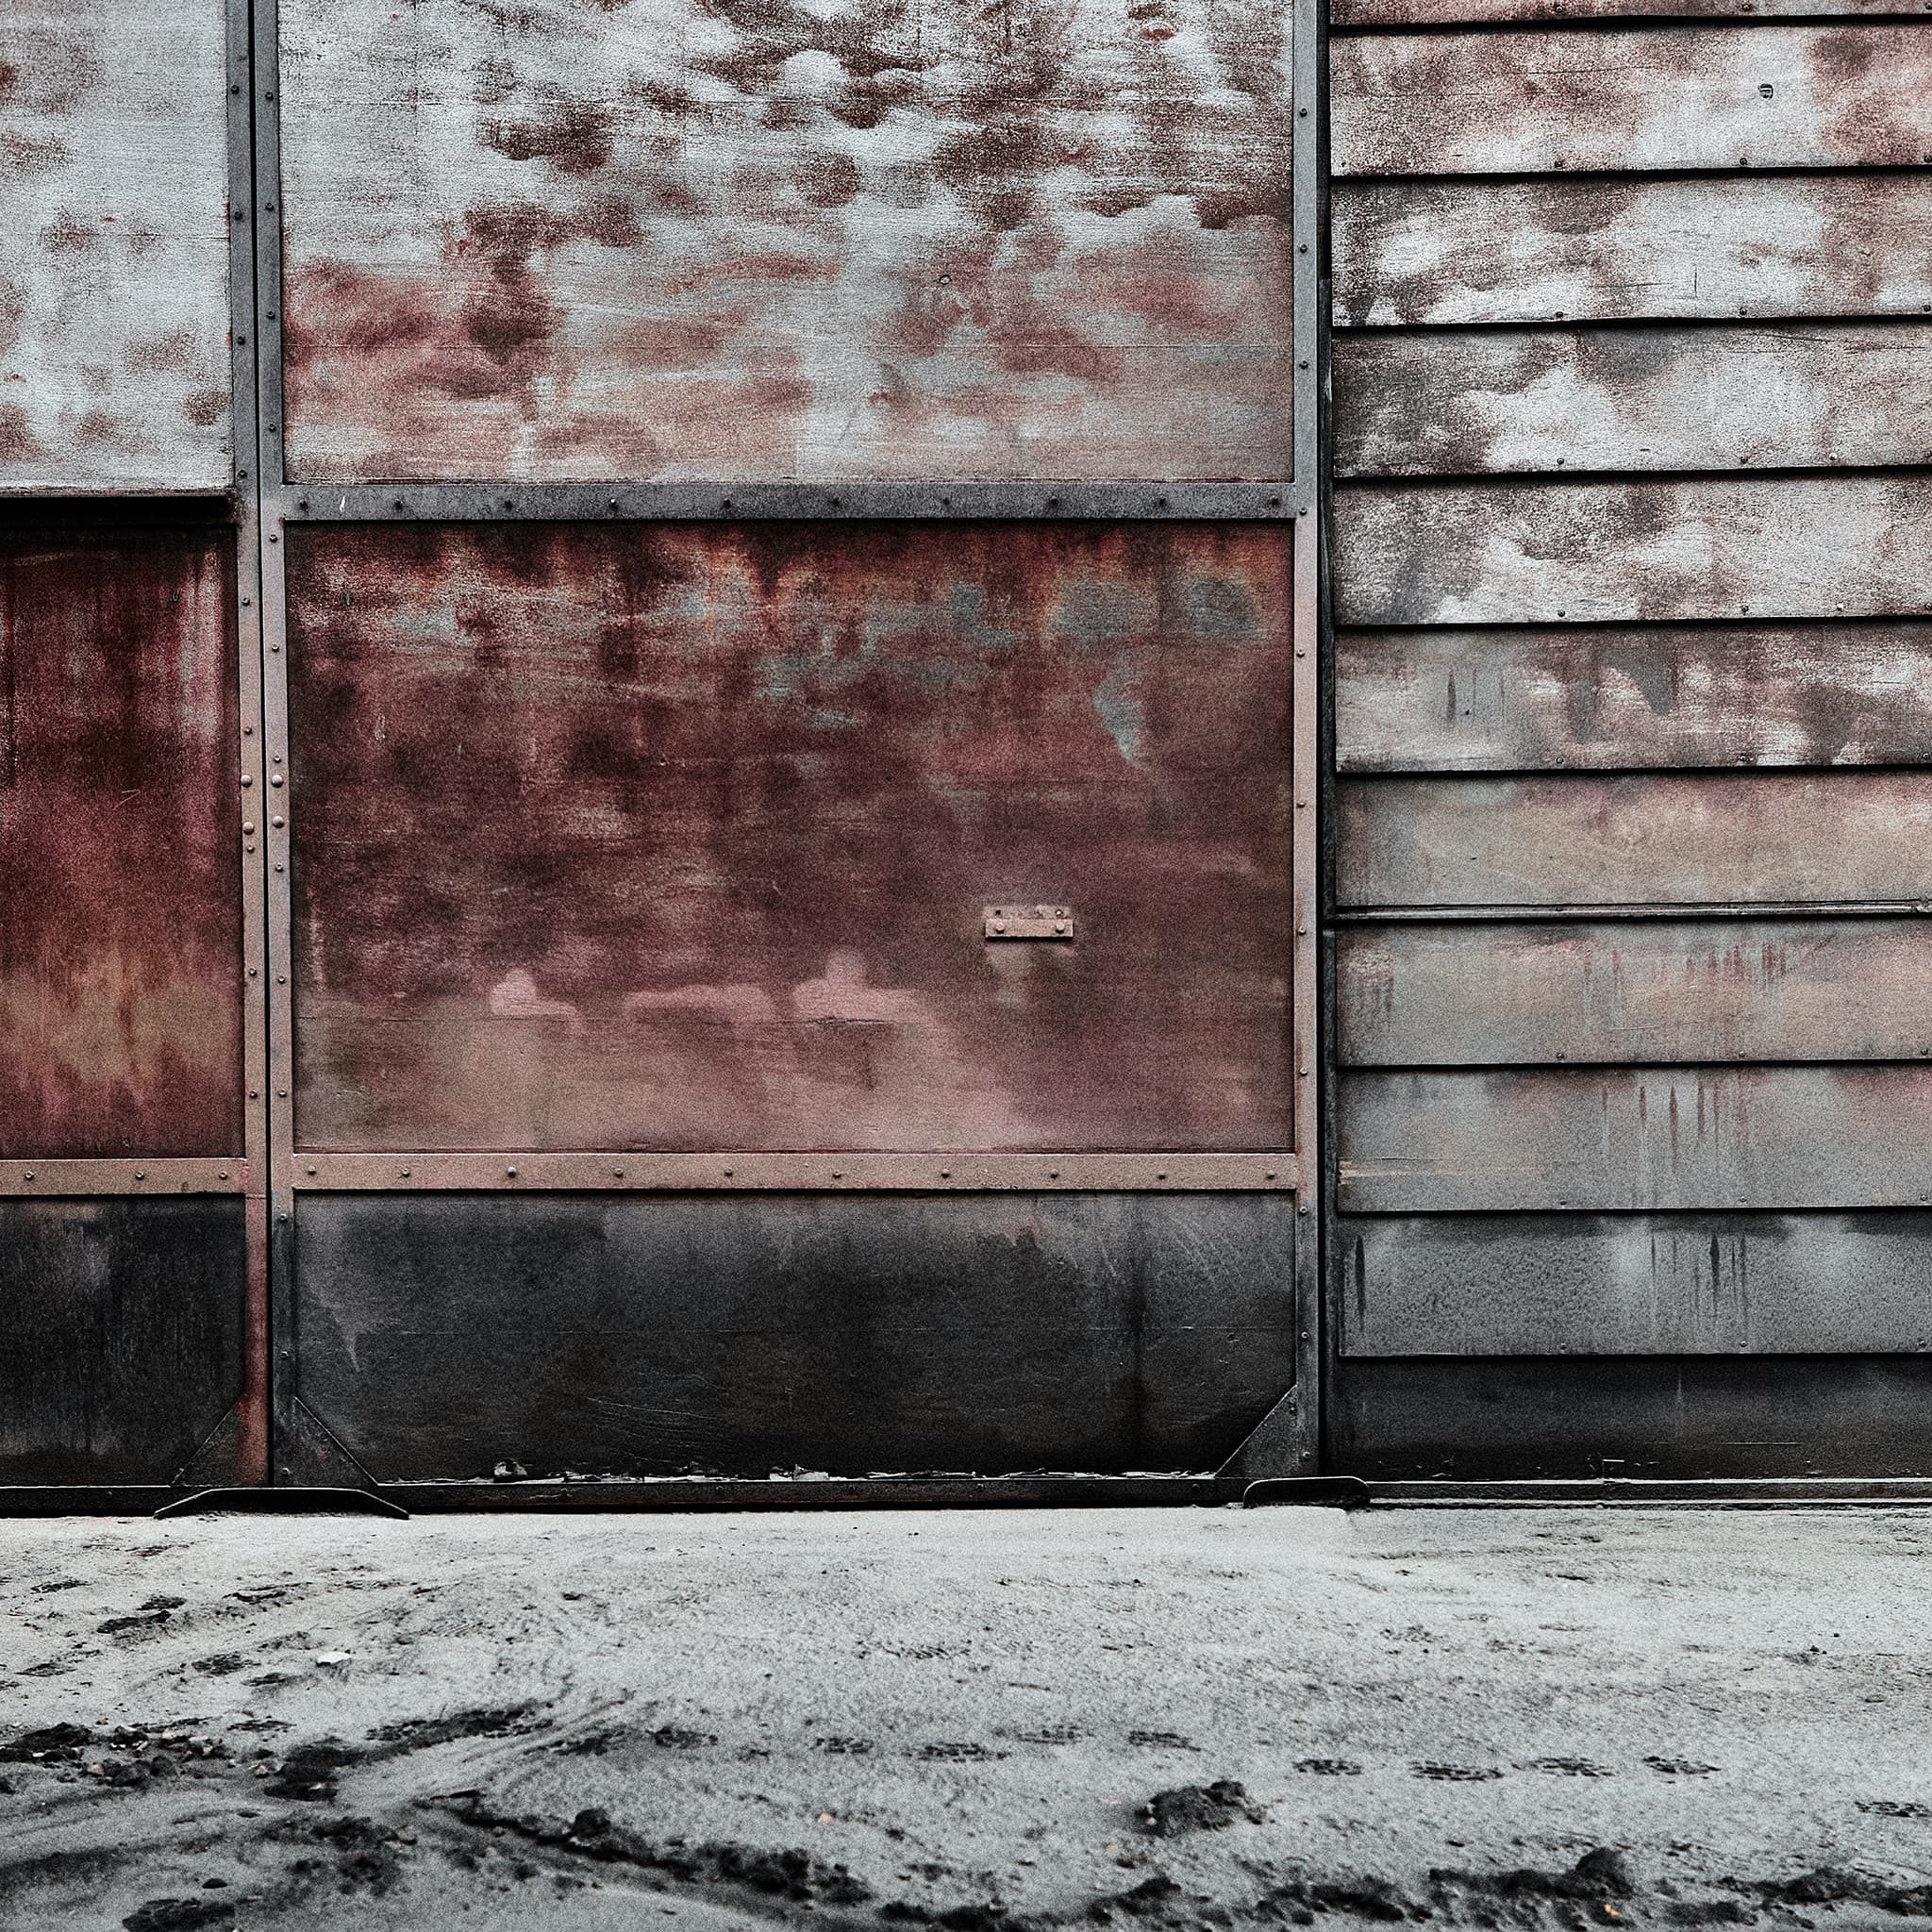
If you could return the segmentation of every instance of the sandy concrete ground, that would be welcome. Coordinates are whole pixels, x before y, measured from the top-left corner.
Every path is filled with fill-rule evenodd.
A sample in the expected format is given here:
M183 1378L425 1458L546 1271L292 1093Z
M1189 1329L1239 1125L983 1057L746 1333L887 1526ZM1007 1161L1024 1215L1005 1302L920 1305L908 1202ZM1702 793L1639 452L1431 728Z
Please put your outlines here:
M0 1523L0 1924L8 1927L391 1927L746 1928L782 1920L857 1928L1216 1927L1428 1919L1444 1924L1901 1924L1932 1914L1932 1644L1926 1613L1932 1516L1895 1512L1200 1510L815 1516L96 1520Z

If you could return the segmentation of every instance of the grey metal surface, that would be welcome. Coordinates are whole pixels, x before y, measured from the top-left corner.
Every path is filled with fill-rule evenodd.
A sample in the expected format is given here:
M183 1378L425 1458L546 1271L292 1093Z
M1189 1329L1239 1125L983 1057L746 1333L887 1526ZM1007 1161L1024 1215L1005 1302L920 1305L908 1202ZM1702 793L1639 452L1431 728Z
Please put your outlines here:
M1932 1206L1932 1064L1667 1066L1346 1071L1339 1082L1337 1143L1339 1205L1351 1212L1586 1211L1743 1208L1775 1209Z
M1364 330L1343 336L1335 348L1336 473L1340 476L1463 475L1560 471L1617 472L1913 466L1932 445L1932 326L1901 321L1595 328Z
M1346 487L1337 491L1333 538L1339 622L1359 625L1865 617L1912 614L1932 608L1932 475L1902 471L1831 475L1737 475L1627 482L1511 481Z
M1276 476L1289 462L1289 0L1241 8L1171 0L1156 21L1089 0L990 16L960 0L838 14L793 3L726 11L679 0L593 9L545 0L499 14L437 0L397 13L382 0L287 0L282 18L291 470L305 476Z
M1334 320L1338 326L1689 318L1906 315L1932 307L1932 265L1923 242L1932 212L1932 174L1892 171L1612 177L1347 181L1334 189Z
M1868 918L1744 919L1387 925L1339 933L1337 1024L1341 1059L1352 1066L1813 1061L1878 1061L1932 1057L1932 924L1920 916Z
M161 0L133 8L108 0L10 0L0 84L0 167L5 181L0 237L0 492L225 489L230 479L232 402L228 375L229 285L226 220L225 13L223 0Z
M1347 1357L1552 1357L1874 1354L1932 1349L1932 1299L1924 1291L1932 1264L1932 1216L1910 1211L1843 1214L1730 1212L1680 1214L1350 1217L1341 1223L1335 1282Z
M1932 146L1932 31L1923 22L1735 27L1727 25L1510 33L1485 31L1354 36L1335 42L1333 168L1338 176L1794 168L1918 166Z
M1921 620L1758 625L1745 620L1696 625L1536 626L1344 631L1337 640L1336 764L1341 772L1486 772L1740 766L1915 765L1932 760L1932 625Z

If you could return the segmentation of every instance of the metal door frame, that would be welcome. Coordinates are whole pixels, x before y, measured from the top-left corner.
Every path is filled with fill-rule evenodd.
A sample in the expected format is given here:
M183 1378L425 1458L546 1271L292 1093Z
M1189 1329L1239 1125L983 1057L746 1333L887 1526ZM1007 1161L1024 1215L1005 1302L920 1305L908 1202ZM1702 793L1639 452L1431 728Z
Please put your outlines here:
M1294 1283L1297 1336L1294 1384L1215 1477L787 1481L408 1484L409 1499L436 1506L579 1504L671 1507L1081 1500L1199 1501L1254 1477L1314 1474L1319 1452L1320 1282L1319 990L1317 981L1321 564L1321 170L1322 28L1319 0L1292 0L1292 476L1261 483L534 483L487 479L409 484L289 482L284 464L278 0L229 0L231 28L253 5L253 195L237 196L237 261L252 248L251 273L237 275L237 412L257 424L252 480L242 471L244 544L258 556L259 626L243 626L262 724L253 772L268 820L251 886L251 944L265 943L266 1035L251 1030L250 1086L263 1103L267 1179L267 1328L258 1338L277 1446L261 1480L373 1482L299 1406L294 1351L294 1218L300 1194L325 1191L1254 1191L1297 1194ZM291 525L420 522L615 521L1087 520L1110 523L1194 519L1289 522L1292 528L1292 724L1291 1146L1245 1154L620 1153L298 1152L293 1126L291 819L285 532Z

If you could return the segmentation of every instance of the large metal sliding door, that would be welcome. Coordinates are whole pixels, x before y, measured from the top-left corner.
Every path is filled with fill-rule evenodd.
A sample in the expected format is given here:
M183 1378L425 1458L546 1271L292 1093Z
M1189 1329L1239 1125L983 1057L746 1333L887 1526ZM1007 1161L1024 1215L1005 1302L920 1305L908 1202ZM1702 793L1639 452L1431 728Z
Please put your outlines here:
M248 19L215 0L163 0L137 10L91 0L21 0L9 8L0 76L0 1504L11 1508L136 1502L164 1496L173 1481L259 1481L268 1457L265 1058L257 546L254 516Z
M1296 252L1293 181L1311 182L1287 4L773 6L262 2L255 22L271 1013L276 1478L402 1484L417 1499L696 1498L780 1473L1069 1494L1059 1478L1161 1477L1150 1495L1313 1468L1314 1254L1301 1183L1313 1168L1313 258Z

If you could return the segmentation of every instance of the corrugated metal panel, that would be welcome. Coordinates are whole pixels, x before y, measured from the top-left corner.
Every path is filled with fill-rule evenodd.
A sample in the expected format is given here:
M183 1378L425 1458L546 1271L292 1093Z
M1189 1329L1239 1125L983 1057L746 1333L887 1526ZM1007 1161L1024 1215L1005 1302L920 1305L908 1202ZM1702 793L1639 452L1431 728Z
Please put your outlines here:
M12 533L0 538L0 1155L56 1156L240 1154L242 1139L241 870L233 806L239 745L228 538L215 531L119 531Z
M511 1460L535 1475L826 1473L1213 1470L1259 1421L1293 1371L1292 1202L1281 1197L1068 1195L865 1199L789 1194L758 1199L312 1197L298 1214L302 1398L380 1479L475 1479Z
M1339 1178L1331 1286L1341 1353L1332 1436L1344 1466L1380 1476L1907 1473L1932 1452L1923 1365L1884 1357L1928 1344L1920 1248L1932 1238L1932 926L1915 909L1932 898L1931 553L1921 467L1932 440L1923 315L1931 308L1932 32L1924 24L1650 25L1633 30L1554 31L1555 0L1346 0L1339 20L1414 27L1491 21L1506 30L1341 35L1333 43L1335 321L1337 646ZM1647 0L1574 0L1577 16L1642 18Z
M758 525L305 529L289 541L295 741L297 1134L313 1148L1225 1149L1286 1145L1289 1129L1289 542L1283 530L1247 525ZM1013 900L1067 907L1073 941L991 942L985 908Z
M1932 258L1924 245L1932 219L1932 175L1818 174L1686 177L1338 182L1333 198L1334 320L1338 325L1809 316L1919 315L1932 308Z
M1336 475L1348 477L1573 471L1631 471L1912 465L1932 450L1932 325L1814 322L1755 326L1372 333L1344 338L1335 345Z
M1876 1211L1855 1214L1675 1214L1363 1217L1350 1223L1340 1303L1345 1324L1344 1352L1353 1357L1477 1357L1854 1354L1932 1350L1932 1299L1924 1291L1932 1262L1932 1216Z
M1341 900L1345 906L1439 908L1932 900L1932 770L1899 770L1786 774L1587 774L1511 778L1357 778L1339 786L1337 831Z
M1344 1073L1337 1109L1341 1206L1359 1213L1440 1213L1509 1209L1822 1208L1932 1204L1932 1065L1560 1068Z
M1764 765L1885 765L1932 762L1932 624L1844 624L1575 626L1344 632L1337 641L1336 758L1341 772L1429 772Z
M1492 31L1337 39L1332 47L1331 164L1336 175L1461 175L1697 169L1918 166L1932 150L1932 37L1922 25L1766 25L1745 33L1729 26L1498 34Z
M0 226L0 490L225 489L231 473L225 25L224 0L9 0L0 48L0 175L6 212Z
M1333 547L1339 620L1365 625L1896 615L1932 609L1932 473L1710 478L1627 483L1509 483L1356 488L1337 492Z
M1349 1066L1378 1066L1881 1060L1932 1057L1932 926L1924 921L1867 918L1755 921L1627 920L1517 925L1395 925L1342 932L1337 941L1340 1053Z
M503 10L445 0L283 0L281 18L290 473L305 477L1275 477L1290 472L1289 6L1171 0L1132 8L1078 0L987 9L962 0L833 10L798 0L645 0L619 8L539 0Z

